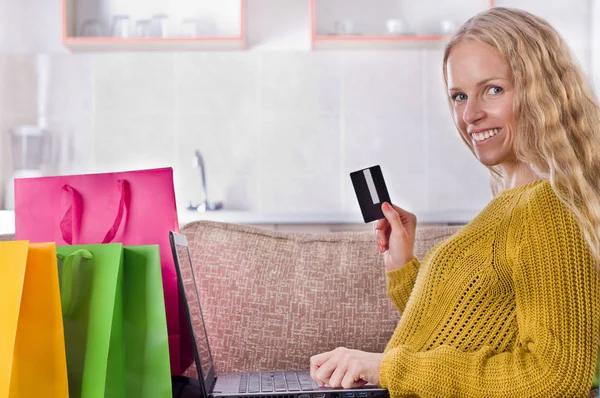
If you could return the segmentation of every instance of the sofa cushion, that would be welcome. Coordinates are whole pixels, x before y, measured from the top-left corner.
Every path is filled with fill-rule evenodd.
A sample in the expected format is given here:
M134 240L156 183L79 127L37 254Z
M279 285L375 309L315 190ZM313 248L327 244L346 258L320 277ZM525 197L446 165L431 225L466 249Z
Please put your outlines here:
M341 346L373 352L382 352L399 319L399 314L386 295L386 283L382 256L376 245L373 232L342 232L313 234L274 232L256 227L205 221L189 223L181 229L189 241L200 299L217 372L253 370L283 370L308 368L310 356ZM432 227L417 229L416 254L421 257L431 247L454 233L459 227Z

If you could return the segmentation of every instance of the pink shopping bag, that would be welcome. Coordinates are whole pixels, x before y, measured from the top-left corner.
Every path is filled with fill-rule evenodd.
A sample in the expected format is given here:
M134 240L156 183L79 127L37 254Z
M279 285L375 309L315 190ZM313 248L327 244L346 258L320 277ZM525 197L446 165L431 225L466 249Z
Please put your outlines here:
M169 340L171 373L178 376L190 365L192 358L186 331L186 323L178 292L177 278L169 241L169 230L179 231L173 182L173 172L171 168L157 169L111 173L15 179L15 206L16 228L15 239L36 242L54 241L58 245L89 244L119 242L131 246L158 244L160 248L162 274Z

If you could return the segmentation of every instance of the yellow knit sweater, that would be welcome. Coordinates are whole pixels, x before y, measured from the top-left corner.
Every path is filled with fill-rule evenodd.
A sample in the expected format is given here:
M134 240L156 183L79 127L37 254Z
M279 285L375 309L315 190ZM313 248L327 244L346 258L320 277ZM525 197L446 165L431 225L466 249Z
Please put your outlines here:
M380 371L380 384L388 389L392 398L408 396L433 397L586 397L589 392L596 364L600 331L600 280L581 232L574 219L561 204L547 181L537 181L523 186L503 191L492 200L480 214L453 236L431 249L420 263L416 258L400 269L388 272L388 294L402 315L395 331L386 348Z

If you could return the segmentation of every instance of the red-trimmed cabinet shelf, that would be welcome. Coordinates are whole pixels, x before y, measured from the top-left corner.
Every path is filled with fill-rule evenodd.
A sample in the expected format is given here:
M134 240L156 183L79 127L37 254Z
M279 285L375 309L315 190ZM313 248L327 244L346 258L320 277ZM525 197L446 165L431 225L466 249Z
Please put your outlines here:
M421 47L427 44L436 45L444 41L453 30L477 13L494 6L494 0L452 0L446 1L432 0L420 1L398 0L309 0L312 43L313 50L350 50L407 48L412 46Z
M150 1L136 0L62 0L62 40L64 45L73 51L144 51L229 50L242 50L246 48L246 0L154 0ZM129 18L128 37L116 37L111 34L112 23L116 15L127 15ZM169 17L164 23L167 32L165 37L159 36L155 27L161 24L152 22L152 16L164 14ZM186 34L182 22L187 19L195 22L188 22ZM193 25L198 27L196 33L188 28ZM87 22L88 32L83 32L83 25ZM93 37L89 35L90 29L96 32ZM153 33L155 37L147 37ZM147 29L155 30L149 33Z

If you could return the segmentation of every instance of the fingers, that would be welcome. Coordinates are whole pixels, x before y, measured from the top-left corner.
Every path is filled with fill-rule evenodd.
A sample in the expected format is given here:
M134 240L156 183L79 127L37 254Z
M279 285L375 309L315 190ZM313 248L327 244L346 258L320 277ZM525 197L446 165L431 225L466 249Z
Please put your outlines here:
M338 367L332 375L330 379L328 384L333 387L341 387L345 389L352 388L357 388L367 383L360 378L360 368L355 360L350 362L345 361Z
M384 252L389 250L389 244L390 236L392 232L404 234L413 234L417 224L417 220L415 215L395 205L393 205L387 202L381 204L381 209L385 218L378 220L375 224L376 237L380 252Z
M391 206L386 202L384 202L381 208L384 215L387 220L391 226L392 230L400 231L404 229L400 218L399 211Z
M341 386L342 386L342 380L344 379L347 372L346 362L344 361L340 361L342 362L338 363L335 369L332 373L327 382L330 386L335 388Z
M391 227L389 223L386 222L385 226L384 227L380 232L379 236L378 237L378 241L380 252L384 252L389 249L389 243L391 231Z
M331 356L326 362L319 366L315 373L315 381L322 384L328 384L332 386L331 382L331 378L334 373L339 370L340 365L339 356Z
M354 369L353 367L349 367L344 376L341 382L341 387L345 389L354 388L358 388L366 384L367 382L361 379L358 369Z
M313 380L317 381L316 378L316 372L318 368L318 367L315 357L316 359L316 356L312 356L310 359L310 376Z
M310 361L311 377L314 380L320 385L328 384L334 388L357 388L362 386L369 381L369 374L374 373L378 374L379 366L375 369L369 369L369 364L373 362L368 360L371 356L379 354L368 353L352 350L342 347L338 347L337 349L323 354L313 356ZM379 362L375 361L378 365L382 360L379 358Z
M321 354L315 355L310 358L310 375L313 380L319 382L319 379L317 377L317 372L321 366L329 360L334 353L334 351L330 351Z
M362 380L360 376L360 361L349 359L347 354L345 358L336 357L332 358L329 362L333 362L337 358L337 363L335 369L329 378L325 382L334 388L356 388L366 384L366 381Z
M375 230L379 230L383 228L387 222L388 221L384 218L382 219L380 219L375 222Z
M375 224L375 235L379 248L380 252L385 252L388 248L389 240L389 236L391 232L391 228L389 223L386 218L378 220Z
M405 228L410 227L408 226L414 227L416 226L417 220L415 214L409 212L393 204L391 206L398 214L402 224Z

